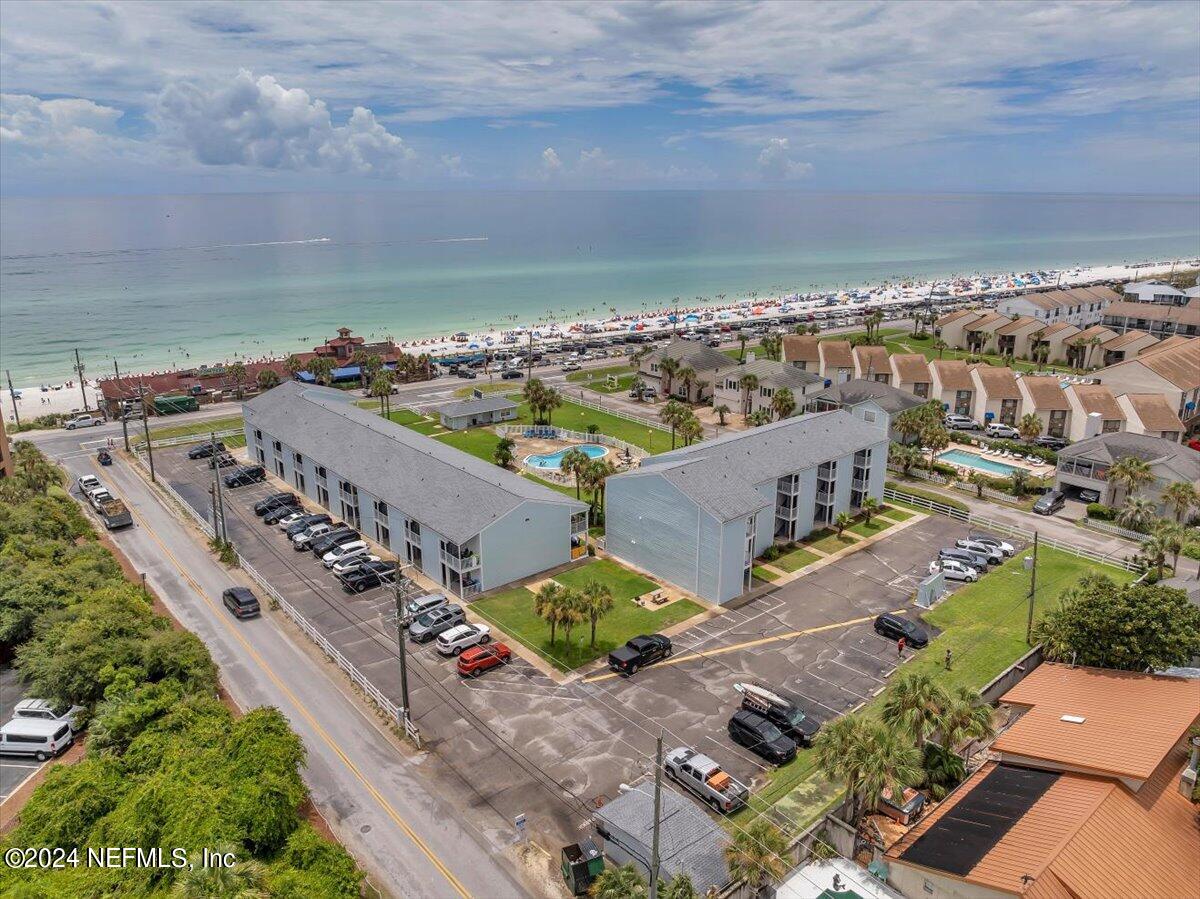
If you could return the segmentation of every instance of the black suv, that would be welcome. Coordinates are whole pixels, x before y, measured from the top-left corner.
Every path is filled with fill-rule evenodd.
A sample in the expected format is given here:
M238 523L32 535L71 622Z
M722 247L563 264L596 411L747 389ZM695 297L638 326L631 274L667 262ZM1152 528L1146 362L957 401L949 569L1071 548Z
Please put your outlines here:
M762 703L751 696L743 696L742 708L763 715L799 746L809 746L821 727L821 721L802 709L800 699L771 687L768 691L779 700Z
M1034 439L1034 445L1057 450L1063 449L1071 443L1067 438L1048 436L1042 435Z
M1042 494L1037 500L1031 510L1035 513L1049 516L1064 508L1066 503L1065 495L1060 491L1056 489L1051 489Z
M239 619L258 617L262 613L258 600L248 588L242 587L233 587L225 590L222 595L224 605Z
M210 469L215 468L224 468L238 465L236 458L227 452L220 452L210 457L207 464Z
M312 542L309 547L315 556L319 559L336 547L348 542L361 539L357 531L348 526L342 526L331 531Z
M338 576L344 591L351 594L358 594L381 585L386 582L391 583L396 573L397 566L395 562L380 561L376 562L368 561Z
M923 628L908 618L890 613L885 613L880 615L875 619L874 628L877 633L886 638L898 641L902 636L908 645L914 647L925 647L928 642L928 636Z
M263 481L266 477L264 467L257 466L243 466L224 476L223 482L226 487L232 489Z
M797 748L795 741L784 735L778 727L764 716L756 712L743 709L735 713L728 723L728 732L731 739L735 742L774 764L780 765L785 764L795 758Z
M280 492L269 496L256 503L253 508L256 515L260 517L282 505L299 505L299 499L294 493L288 492Z
M333 522L329 514L319 513L307 515L287 527L285 533L289 539L310 527L317 524L329 524Z
M187 457L191 460L196 460L208 458L216 452L224 452L226 448L222 441L218 441L215 443L206 443L195 446L188 450Z

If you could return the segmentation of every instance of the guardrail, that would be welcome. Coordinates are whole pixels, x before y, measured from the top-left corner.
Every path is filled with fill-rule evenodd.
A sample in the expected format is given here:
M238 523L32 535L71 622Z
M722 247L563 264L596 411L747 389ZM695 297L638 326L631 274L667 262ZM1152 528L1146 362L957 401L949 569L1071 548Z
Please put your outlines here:
M414 724L402 715L400 707L393 702L360 671L294 607L235 549L238 564L307 637L313 641L331 661L335 663L364 694L396 724L403 727L418 749L421 745L419 732ZM203 533L211 539L214 535L213 527L202 514L186 501L164 480L158 479L153 483L176 503L192 518ZM137 463L148 470L148 464L139 451L135 456Z
M1012 536L1031 541L1035 535L1033 531L989 518L889 488L884 488L885 499L903 502L921 509L939 514L1006 536ZM1039 535L1039 544L1082 558L1134 572L1141 571L1140 567L1126 559L1107 553L1101 553L1048 537Z

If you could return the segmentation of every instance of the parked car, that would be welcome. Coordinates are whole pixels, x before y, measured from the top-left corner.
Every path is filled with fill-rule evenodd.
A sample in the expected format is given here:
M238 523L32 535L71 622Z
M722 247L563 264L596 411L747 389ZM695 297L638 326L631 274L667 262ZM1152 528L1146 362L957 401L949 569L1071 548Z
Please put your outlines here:
M642 667L670 656L673 652L671 641L663 635L656 634L652 635L642 635L632 638L623 646L609 653L608 660L609 667L615 672L632 676Z
M322 513L302 515L298 520L288 525L285 529L285 533L290 540L297 535L318 524L330 524L332 520L328 514Z
M360 539L346 541L345 543L337 544L321 555L322 562L327 569L332 569L335 564L349 558L368 555L370 550L366 542Z
M207 458L211 456L216 452L222 452L226 450L225 444L219 440L214 443L210 442L196 445L188 450L187 454L188 460L197 460Z
M13 711L14 718L48 721L59 723L67 723L71 728L73 733L80 732L82 720L81 715L85 710L84 706L61 703L56 704L44 699L29 698L18 701Z
M991 534L980 532L971 532L968 536L970 540L990 545L997 548L1007 557L1011 557L1015 552L1015 547L1014 545Z
M735 713L728 723L728 732L731 739L735 742L774 764L782 765L795 758L797 747L795 741L784 735L780 729L767 718L757 712L741 709Z
M967 582L976 582L979 577L979 572L974 568L954 559L946 559L930 562L929 571L931 575L940 570L947 580Z
M510 380L520 379L524 377L523 372L517 369L506 369L501 375L501 379Z
M800 699L777 688L751 683L742 683L734 686L742 696L741 708L762 714L799 746L809 746L821 727L820 721L801 708L802 703Z
M490 629L487 625L479 624L463 624L451 628L438 635L436 641L436 647L438 652L443 655L458 655L465 649L490 642Z
M561 372L568 373L580 370L582 366L576 362L568 361L561 366Z
M944 425L948 428L961 431L980 430L981 426L974 420L968 416L951 413L944 417Z
M360 540L360 534L348 525L343 525L314 540L310 543L310 548L316 558L323 560L325 555L337 547L347 543Z
M1071 443L1068 439L1061 437L1056 437L1043 435L1034 439L1033 443L1035 445L1057 450L1064 448Z
M401 625L406 627L413 621L431 611L448 605L448 599L444 594L434 593L417 597L406 603L404 607L404 618Z
M985 429L985 436L1004 439L1019 439L1020 433L1016 428L1006 423L994 422L989 422Z
M224 476L223 482L226 487L232 489L260 482L266 479L265 470L261 465L237 467L233 472Z
M894 640L904 637L909 646L922 647L928 644L928 637L924 629L915 622L905 617L892 613L883 613L877 617L874 623L874 630L883 637Z
M73 430L79 428L97 426L103 424L103 418L86 414L77 415L67 421L64 426L66 430Z
M208 465L209 469L216 468L226 468L238 465L237 459L227 452L221 452L209 458Z
M475 371L468 368L459 368L455 374L462 379L477 379L477 374Z
M296 494L289 492L279 492L268 496L256 503L253 508L256 515L260 517L284 505L289 505L298 506L300 501Z
M1060 490L1052 489L1044 493L1035 503L1032 508L1033 513L1045 515L1051 515L1065 507L1065 496Z
M314 540L322 538L342 525L335 525L329 521L315 523L301 529L292 535L293 546L297 550L308 549ZM289 531L297 525L293 525L289 527Z
M353 595L359 594L388 582L395 576L397 565L393 562L376 561L363 562L338 575L344 591Z
M20 719L14 718L0 727L0 755L30 756L41 762L57 756L68 748L73 743L74 737L70 725L65 722Z
M424 643L434 639L442 633L461 624L465 623L465 615L461 607L456 604L452 604L437 608L426 613L412 622L409 626L409 638L417 643Z
M305 510L297 504L280 504L264 515L262 519L265 525L277 525L282 530L286 530L292 524L306 517Z
M84 475L77 478L77 486L81 494L88 495L90 492L103 487L102 483L95 475Z
M259 601L249 589L244 587L232 587L223 591L222 597L223 603L228 610L233 613L236 618L241 619L258 617L261 612Z
M511 659L511 651L505 643L497 643L490 645L479 645L470 647L462 651L457 660L456 669L460 676L467 677L477 677L485 671L509 663Z
M334 563L330 568L335 576L340 576L348 573L354 570L360 566L369 562L376 562L381 561L379 556L368 553L356 553L345 556Z
M956 540L955 545L958 548L967 550L985 556L990 564L998 564L1002 562L1004 558L1004 554L1000 548L991 544L967 538Z
M719 813L728 813L745 806L749 796L749 790L730 775L713 759L688 747L678 747L669 751L664 758L664 772L668 778L696 796Z
M1080 489L1078 495L1080 501L1090 504L1100 502L1100 492L1093 489Z
M982 573L986 573L991 560L989 556L969 549L954 547L945 547L939 550L938 560L953 559L958 560Z

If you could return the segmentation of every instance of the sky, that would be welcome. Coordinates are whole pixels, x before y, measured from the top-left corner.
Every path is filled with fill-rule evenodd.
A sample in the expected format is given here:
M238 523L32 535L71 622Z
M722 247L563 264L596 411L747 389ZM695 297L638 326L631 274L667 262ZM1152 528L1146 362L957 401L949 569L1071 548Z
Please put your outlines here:
M6 0L0 7L0 194L12 196L323 190L474 189L786 189L872 191L1006 191L1200 194L1200 2L744 2L403 2L69 2Z

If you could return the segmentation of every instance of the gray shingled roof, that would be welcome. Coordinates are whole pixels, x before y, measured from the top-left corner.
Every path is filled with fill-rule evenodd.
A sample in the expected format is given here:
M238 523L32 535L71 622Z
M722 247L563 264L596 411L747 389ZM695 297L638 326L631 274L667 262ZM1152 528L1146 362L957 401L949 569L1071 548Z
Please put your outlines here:
M870 399L890 414L896 414L921 405L926 401L908 392L885 383L860 379L851 379L809 396L810 400L823 399L849 406L853 406Z
M647 359L658 362L667 357L676 359L683 365L689 366L698 372L721 370L737 365L737 361L699 341L692 341L675 338L666 346L656 350Z
M1125 432L1105 433L1076 442L1058 452L1059 458L1073 459L1078 458L1104 462L1115 462L1124 457L1132 456L1148 463L1164 465L1193 483L1200 481L1200 453L1180 444L1163 438Z
M307 386L293 380L250 400L243 407L247 425L258 428L320 464L326 465L361 488L424 523L450 540L461 543L478 534L482 529L527 501L568 505L579 512L587 505L355 406L341 391Z
M880 427L863 421L843 409L794 417L746 431L728 433L724 436L644 459L637 471L614 476L619 478L661 475L718 520L728 521L754 513L774 502L757 491L756 485L776 479L782 475L812 467L886 441L887 436Z
M502 395L489 395L481 398L477 398L446 404L438 409L439 414L452 418L505 410L516 409L518 404Z
M661 792L659 850L662 868L673 877L679 873L688 873L698 894L703 894L711 887L721 888L729 882L729 872L724 857L724 847L728 841L723 831L693 802L665 786ZM638 788L621 794L595 811L593 815L597 821L624 832L637 841L630 855L649 859L651 853L653 824L653 786L644 784Z
M760 385L774 388L787 387L798 395L806 388L815 383L823 383L824 379L819 374L801 369L794 365L768 359L757 359L752 362L748 362L733 369L720 372L722 377L735 376L739 378L747 374L758 376Z

